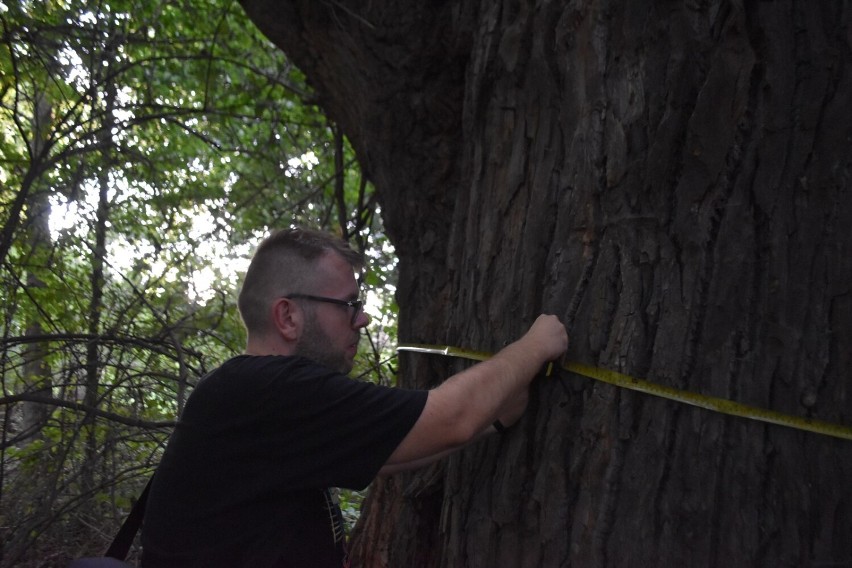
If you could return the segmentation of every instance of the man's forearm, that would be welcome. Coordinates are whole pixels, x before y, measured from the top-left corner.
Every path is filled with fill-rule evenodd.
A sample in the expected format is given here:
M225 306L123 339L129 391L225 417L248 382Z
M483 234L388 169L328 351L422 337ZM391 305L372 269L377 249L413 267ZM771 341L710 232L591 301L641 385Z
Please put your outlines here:
M507 403L499 411L496 417L503 427L508 428L517 422L521 417L525 411L529 400L529 386L526 386L512 395Z
M544 359L536 350L537 346L530 341L522 339L506 347L489 360L478 364L452 377L436 389L446 396L449 404L455 403L460 416L461 430L468 433L468 440L491 425L496 418L503 415L509 426L517 420L525 407L526 392L530 383L542 366Z

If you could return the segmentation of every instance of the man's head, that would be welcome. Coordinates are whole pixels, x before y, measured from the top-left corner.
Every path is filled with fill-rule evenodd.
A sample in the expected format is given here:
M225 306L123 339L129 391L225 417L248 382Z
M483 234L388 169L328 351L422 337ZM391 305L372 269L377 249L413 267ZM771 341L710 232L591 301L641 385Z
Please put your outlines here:
M342 371L350 370L360 330L370 320L358 309L344 304L356 300L359 292L353 273L362 267L363 260L360 254L352 250L345 241L325 233L302 229L290 229L274 233L260 244L249 266L238 301L239 310L248 332L248 352L255 354L300 354Z

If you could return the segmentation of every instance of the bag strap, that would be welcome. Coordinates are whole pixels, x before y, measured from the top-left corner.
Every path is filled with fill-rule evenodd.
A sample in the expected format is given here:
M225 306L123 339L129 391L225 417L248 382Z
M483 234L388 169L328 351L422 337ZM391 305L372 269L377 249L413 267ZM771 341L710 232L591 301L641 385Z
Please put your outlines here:
M145 511L146 502L151 484L153 480L153 475L148 481L143 491L128 515L107 551L105 556L115 558L122 561L126 559L136 534L141 526Z

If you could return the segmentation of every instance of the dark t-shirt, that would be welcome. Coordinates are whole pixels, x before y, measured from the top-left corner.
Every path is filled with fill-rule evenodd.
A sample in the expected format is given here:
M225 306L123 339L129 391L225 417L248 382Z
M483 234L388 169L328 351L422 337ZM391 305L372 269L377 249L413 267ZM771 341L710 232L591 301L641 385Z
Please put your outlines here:
M192 393L155 474L147 503L142 535L144 568L206 566L341 567L343 554L338 507L330 502L329 487L365 488L418 419L426 402L427 392L383 387L354 380L301 357L241 356L230 360L201 380Z

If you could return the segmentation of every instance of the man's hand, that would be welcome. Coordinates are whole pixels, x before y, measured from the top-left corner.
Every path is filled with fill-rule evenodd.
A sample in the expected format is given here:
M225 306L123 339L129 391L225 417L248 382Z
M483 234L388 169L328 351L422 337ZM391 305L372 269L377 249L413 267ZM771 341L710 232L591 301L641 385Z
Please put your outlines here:
M564 326L556 316L550 315L540 315L525 335L514 344L510 349L516 349L525 354L537 353L538 369L549 362L559 359L567 349L568 343L568 335ZM521 416L526 408L529 396L529 384L527 383L514 392L501 408L497 418L505 428L515 423Z
M555 315L540 315L519 342L530 349L541 351L541 364L559 359L567 349L569 340L565 327Z

